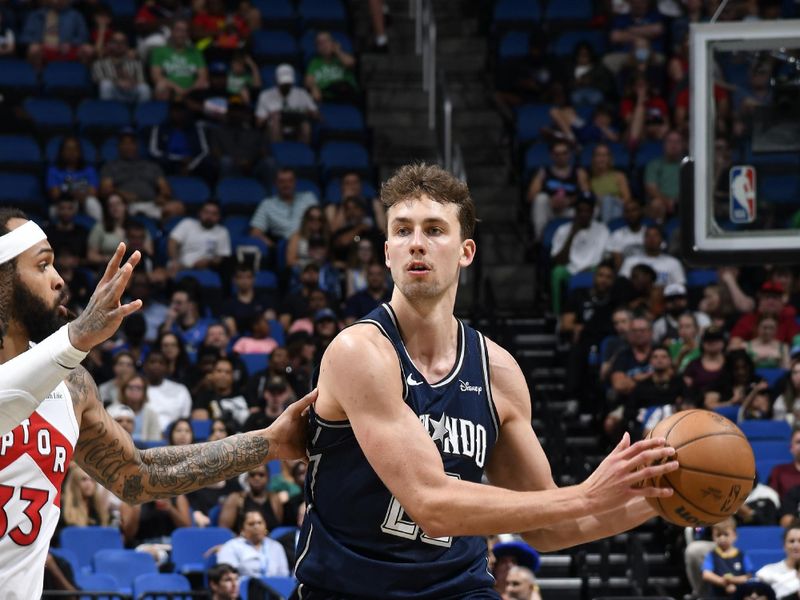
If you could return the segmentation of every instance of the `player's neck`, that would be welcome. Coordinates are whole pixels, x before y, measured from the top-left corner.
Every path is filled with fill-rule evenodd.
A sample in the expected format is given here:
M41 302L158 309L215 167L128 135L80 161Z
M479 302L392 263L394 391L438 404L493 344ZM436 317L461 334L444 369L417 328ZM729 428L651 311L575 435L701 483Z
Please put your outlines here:
M396 289L390 303L396 315L405 346L412 358L419 366L428 365L435 365L438 360L455 353L457 329L457 323L453 315L454 297L445 296L430 302L411 302Z
M29 337L26 331L17 323L13 321L9 324L3 340L3 346L0 350L0 364L4 363L10 360L24 352L29 348Z

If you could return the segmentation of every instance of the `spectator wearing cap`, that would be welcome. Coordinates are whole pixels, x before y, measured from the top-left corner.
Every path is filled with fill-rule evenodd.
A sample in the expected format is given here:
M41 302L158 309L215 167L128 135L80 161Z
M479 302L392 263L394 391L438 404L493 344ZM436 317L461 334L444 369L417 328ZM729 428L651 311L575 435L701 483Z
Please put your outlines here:
M142 61L136 56L130 54L127 37L123 32L118 31L113 33L108 41L104 57L96 61L92 67L92 76L99 89L100 98L104 100L116 100L129 103L140 103L149 100L151 96L151 90L145 80Z
M194 47L189 36L189 23L182 19L178 19L173 22L169 39L165 46L154 48L150 55L150 75L155 87L155 97L160 100L181 99L187 94L194 90L208 87L208 73L205 61L201 52Z
M167 118L165 122L152 126L149 135L149 154L160 163L165 172L171 175L199 175L208 174L209 164L208 165L209 148L203 123L192 121L190 112L184 101L172 101L169 106Z
M644 238L645 229L642 222L643 213L641 204L635 200L631 200L623 205L623 215L624 225L610 233L605 250L613 262L615 269L619 269L624 259L630 256L643 254Z
M321 31L316 35L316 54L309 63L305 80L305 86L316 102L328 101L335 102L354 102L358 100L358 88L353 71L356 63L354 56L343 50L339 42L335 40L329 32Z
M508 600L541 600L541 596L539 587L536 581L534 573L529 568L522 566L513 566L509 571L506 580L506 584L505 593L503 597Z
M277 173L275 184L277 195L266 198L259 204L250 221L250 235L261 239L269 246L273 246L277 241L290 238L293 233L299 229L304 213L309 207L318 205L318 200L312 192L306 191L296 191L296 177L294 171L289 168L280 168Z
M36 69L40 69L44 63L55 61L73 61L78 60L87 63L92 59L94 51L89 42L89 31L83 15L71 6L71 0L48 0L42 3L42 7L32 11L26 17L20 38L20 42L27 47L27 59Z
M228 102L224 121L209 131L209 140L211 156L215 169L220 177L239 176L249 176L257 178L266 186L270 186L273 180L274 164L267 139L259 130L254 127L252 108L237 98L231 98Z
M608 229L605 224L593 220L595 199L592 193L578 195L575 205L575 216L573 220L558 227L553 237L551 254L554 265L551 274L551 290L554 312L560 315L561 303L561 286L571 275L594 268L600 263L609 235Z
M228 87L228 67L224 62L214 61L208 65L208 86L196 89L186 94L184 100L193 117L198 120L210 121L216 124L223 121L228 110L229 105L235 98L241 102L241 98L229 92Z
M130 407L123 404L113 404L108 407L107 412L109 416L122 426L123 429L132 437L134 436L135 424L135 413Z
M255 112L258 126L266 128L273 142L292 140L300 141L307 144L311 142L311 121L319 119L319 113L317 105L308 92L301 87L295 85L295 70L291 65L283 63L276 68L275 77L276 85L261 92L258 98Z
M800 333L800 327L796 321L796 309L784 301L785 288L778 281L769 280L763 283L759 291L755 310L740 317L731 331L731 348L739 348L744 346L745 342L753 339L757 334L758 322L762 315L770 315L777 319L777 339L784 343L791 344L794 336Z
M573 149L566 142L556 141L550 147L551 164L540 168L530 182L527 193L527 200L531 206L531 213L536 240L540 240L547 223L555 217L572 216L574 203L580 193L588 193L590 189L587 173L583 168L575 165Z
M392 289L387 276L387 271L384 265L378 262L373 262L367 267L366 278L366 288L353 294L346 299L345 313L345 324L349 325L368 314L383 303L388 302L391 298Z
M134 130L126 127L120 134L118 144L118 158L107 162L102 168L100 176L100 195L105 198L116 191L125 201L131 214L141 213L155 219L165 219L183 214L184 210L182 203L171 199L171 189L162 169L157 163L140 156L138 139Z
M665 313L654 322L653 329L654 341L659 344L678 338L678 319L680 315L688 311L688 297L685 285L678 283L674 283L666 286L664 290L664 307ZM698 327L701 331L706 329L711 323L710 317L702 312L693 312Z
M684 270L680 262L674 257L665 253L663 249L663 234L657 226L650 225L646 227L644 238L644 254L639 256L629 256L622 264L619 274L625 277L630 277L632 269L637 264L648 264L657 274L656 285L663 288L670 284L675 283L685 285L686 279Z
M685 144L683 135L679 131L672 130L665 135L663 143L663 156L655 158L648 162L645 168L645 187L650 215L657 222L664 222L668 216L674 214L679 193L680 181L680 170L681 162L685 154Z
M528 543L514 539L510 541L496 543L492 548L492 552L495 558L493 573L495 580L495 590L501 594L505 594L508 582L508 577L512 568L521 566L534 573L538 568L540 561L538 553Z
M251 431L265 428L272 424L284 411L290 404L298 400L286 377L279 374L268 375L260 386L258 395L249 399L249 415L243 427L243 431Z
M168 244L169 266L173 275L183 269L204 269L219 270L231 255L231 243L229 231L220 224L221 218L221 211L217 201L208 200L203 203L196 217L187 217L181 220L169 234Z

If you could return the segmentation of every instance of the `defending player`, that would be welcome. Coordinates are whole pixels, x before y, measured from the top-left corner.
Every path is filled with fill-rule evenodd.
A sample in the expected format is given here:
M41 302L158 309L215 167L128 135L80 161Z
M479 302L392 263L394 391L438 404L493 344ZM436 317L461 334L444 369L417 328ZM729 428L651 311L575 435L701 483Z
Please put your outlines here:
M100 402L96 385L85 369L77 367L60 383L34 398L31 412L0 438L0 589L2 598L37 599L41 593L43 569L48 547L60 513L60 489L71 458L106 488L130 504L186 493L235 475L275 458L303 458L306 420L301 414L317 395L313 393L291 406L269 429L234 436L217 442L138 451L128 434L108 415ZM28 358L37 348L27 352L30 341L45 338L64 323L66 312L60 304L64 282L53 267L53 252L42 231L18 210L0 208L0 263L0 322L4 323L0 361L28 373L28 377L48 377L47 373L58 356L37 357L46 367L41 375L31 371ZM61 349L73 366L84 354L67 343L74 332L77 346L87 348L113 333L124 315L137 309L138 303L122 306L118 302L138 256L119 269L124 248L120 247L101 281L83 320L76 320L77 326L62 330ZM15 397L27 397L39 387L32 385ZM0 399L0 405L12 406L15 395ZM25 413L21 410L1 411L4 415ZM24 380L16 384L23 390L27 384Z

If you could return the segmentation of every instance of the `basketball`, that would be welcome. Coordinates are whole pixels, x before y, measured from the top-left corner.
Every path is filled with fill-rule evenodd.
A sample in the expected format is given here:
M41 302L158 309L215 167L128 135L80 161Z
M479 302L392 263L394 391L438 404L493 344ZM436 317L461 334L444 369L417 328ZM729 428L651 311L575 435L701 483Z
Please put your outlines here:
M734 423L717 413L705 410L690 410L677 413L657 424L650 436L666 438L666 444L676 450L675 458L679 463L679 469L657 478L650 479L646 484L660 487L671 486L675 492L668 498L647 498L648 503L666 520L680 526L706 526L714 524L735 513L743 503L753 488L755 477L755 458L751 447L745 436Z

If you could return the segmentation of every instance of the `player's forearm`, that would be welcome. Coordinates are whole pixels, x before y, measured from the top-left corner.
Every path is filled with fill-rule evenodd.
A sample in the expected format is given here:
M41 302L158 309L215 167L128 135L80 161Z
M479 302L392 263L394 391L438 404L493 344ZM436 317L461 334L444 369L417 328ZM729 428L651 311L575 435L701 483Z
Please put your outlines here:
M420 516L412 515L427 535L432 537L499 534L508 532L533 530L553 526L565 520L586 516L591 513L591 505L579 486L573 486L533 492L522 492L447 478L448 482L421 503L422 510Z
M235 435L218 441L182 446L168 446L150 449L140 452L140 466L137 473L126 477L122 485L120 497L126 502L137 503L188 493L220 481L226 480L265 463L275 457L270 451L273 446L265 433L261 431Z
M589 515L585 517L563 521L552 526L522 533L522 537L531 545L541 551L550 552L567 548L618 534L638 526L645 522L657 514L643 498L636 498L617 509L596 515Z
M80 362L87 355L70 344L67 325L59 330L31 349L0 365L0 435L9 432L32 414L39 405Z

